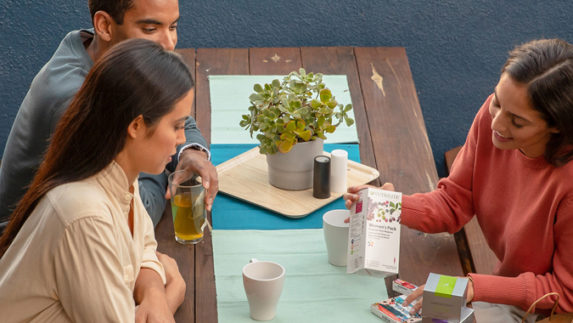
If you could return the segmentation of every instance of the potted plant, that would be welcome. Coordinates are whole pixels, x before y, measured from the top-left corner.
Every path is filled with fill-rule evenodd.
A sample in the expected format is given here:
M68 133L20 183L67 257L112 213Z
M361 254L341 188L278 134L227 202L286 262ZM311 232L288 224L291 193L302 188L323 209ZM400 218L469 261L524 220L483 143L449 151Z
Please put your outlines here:
M267 161L269 165L269 182L276 187L292 190L298 190L310 188L312 184L312 170L314 157L323 153L323 141L329 133L333 133L343 121L350 127L355 121L347 115L352 108L351 103L344 106L336 101L330 89L324 84L320 73L308 73L302 68L284 77L281 83L277 78L269 84L254 84L254 93L249 96L251 104L248 109L249 113L243 115L239 125L250 131L251 138L255 132L260 144L260 152L267 155Z

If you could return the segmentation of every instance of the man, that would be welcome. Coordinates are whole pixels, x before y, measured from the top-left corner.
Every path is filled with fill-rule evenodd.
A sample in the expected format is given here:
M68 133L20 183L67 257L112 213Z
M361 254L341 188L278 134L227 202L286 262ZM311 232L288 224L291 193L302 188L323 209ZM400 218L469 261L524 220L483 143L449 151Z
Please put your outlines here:
M21 105L7 141L0 169L0 233L6 224L13 209L25 192L42 160L44 151L47 147L49 138L61 116L80 87L94 62L116 43L129 38L143 38L155 41L168 50L173 50L177 42L177 26L179 18L178 0L88 0L94 29L71 31L63 40L53 56L35 77L28 92ZM209 211L218 189L216 168L209 162L210 154L194 120L190 117L186 125L186 143L179 148L173 163L167 166L167 171L173 171L175 167L199 174L203 180L203 185L207 192L205 199L205 206ZM141 197L154 224L157 225L165 207L166 199L167 174L158 175L140 174L139 182Z

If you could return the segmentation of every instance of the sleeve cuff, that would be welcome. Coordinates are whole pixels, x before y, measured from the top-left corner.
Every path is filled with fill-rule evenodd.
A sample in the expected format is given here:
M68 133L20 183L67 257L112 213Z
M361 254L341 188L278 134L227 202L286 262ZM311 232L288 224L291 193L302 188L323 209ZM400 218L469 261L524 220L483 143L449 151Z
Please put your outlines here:
M205 147L202 145L198 143L191 143L186 145L181 148L177 157L178 157L179 160L181 154L184 150L189 148L205 152L207 154L207 158L210 162L211 158L211 154L209 150Z
M536 299L534 291L530 290L525 276L533 276L533 273L528 273L515 277L506 277L494 275L488 275L472 273L467 275L472 278L474 289L474 295L472 301L481 301L493 303L508 304L515 305L525 309Z
M152 254L145 252L144 254L144 258L141 264L141 268L147 268L156 271L159 275L164 285L167 283L165 271L163 266L154 253Z

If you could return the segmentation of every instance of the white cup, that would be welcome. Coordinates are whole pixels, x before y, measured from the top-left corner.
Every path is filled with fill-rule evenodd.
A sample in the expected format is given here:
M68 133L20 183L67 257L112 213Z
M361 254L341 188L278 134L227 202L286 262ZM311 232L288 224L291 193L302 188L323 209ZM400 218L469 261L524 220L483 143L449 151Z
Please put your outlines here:
M273 319L276 314L277 304L282 291L285 277L285 268L277 263L269 261L259 261L252 259L250 263L244 266L242 272L243 278L243 282L249 305L251 319L264 321Z
M346 266L347 262L348 236L349 228L349 224L343 221L350 216L350 212L347 210L332 210L327 212L323 216L323 229L328 255L329 263L336 266Z

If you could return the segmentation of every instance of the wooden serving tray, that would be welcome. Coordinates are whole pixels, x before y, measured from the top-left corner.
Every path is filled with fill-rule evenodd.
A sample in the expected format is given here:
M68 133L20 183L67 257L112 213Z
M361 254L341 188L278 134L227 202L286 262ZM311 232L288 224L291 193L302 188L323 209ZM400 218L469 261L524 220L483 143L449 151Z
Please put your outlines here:
M331 197L326 199L318 199L313 197L312 188L299 191L292 191L276 188L268 183L266 156L259 153L259 147L256 147L217 166L219 185L219 191L245 201L276 212L291 218L301 218L340 197L344 194L331 192ZM379 172L374 168L352 161L348 159L347 178L347 186L354 186L368 183L378 178ZM326 151L324 155L331 156Z

